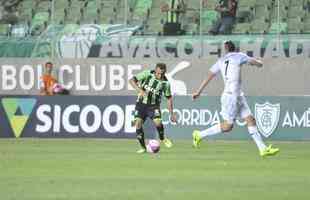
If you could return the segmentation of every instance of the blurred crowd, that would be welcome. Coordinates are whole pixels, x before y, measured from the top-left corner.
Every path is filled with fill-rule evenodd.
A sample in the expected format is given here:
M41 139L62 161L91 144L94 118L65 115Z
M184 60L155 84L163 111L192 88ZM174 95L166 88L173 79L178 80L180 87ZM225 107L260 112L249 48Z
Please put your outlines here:
M15 24L19 21L19 17L18 8L19 4L24 0L0 0L0 23Z

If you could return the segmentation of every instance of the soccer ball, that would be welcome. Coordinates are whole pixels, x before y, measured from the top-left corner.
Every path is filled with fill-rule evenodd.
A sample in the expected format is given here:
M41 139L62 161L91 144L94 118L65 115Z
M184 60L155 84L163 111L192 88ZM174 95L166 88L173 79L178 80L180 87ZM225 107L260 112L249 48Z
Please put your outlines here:
M152 153L158 153L160 149L160 142L157 140L149 140L147 146L147 152Z
M55 94L59 94L63 92L64 88L58 83L55 83L53 86L53 91Z

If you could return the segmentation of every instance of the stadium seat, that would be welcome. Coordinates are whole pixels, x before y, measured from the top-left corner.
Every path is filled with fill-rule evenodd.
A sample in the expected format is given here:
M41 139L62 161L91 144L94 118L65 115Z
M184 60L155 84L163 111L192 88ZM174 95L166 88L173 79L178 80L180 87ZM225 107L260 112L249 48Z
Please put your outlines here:
M64 1L55 1L54 9L55 7L54 19L55 21L50 23L57 24L65 23L68 17L70 10L69 6L69 2L66 0L62 0Z
M303 18L304 23L310 23L310 14L309 14L307 15L306 15L304 19Z
M279 5L285 7L286 5L286 7L290 6L290 0L280 0L279 2L280 4ZM277 7L278 6L278 0L275 0L274 3L274 7Z
M201 29L202 33L208 33L209 31L212 27L215 21L216 21L218 17L218 13L216 11L212 10L205 10L202 12L201 21Z
M207 2L205 6L204 4L204 9L210 10L214 10L216 5L217 5L218 1L219 0L207 0ZM194 5L194 8L199 9L200 7L200 1L198 0L192 0L191 3L192 4L189 4L190 6Z
M303 32L306 33L310 34L310 22L305 22L303 28Z
M0 36L8 36L9 35L10 25L8 24L0 24Z
M184 29L185 31L185 33L191 35L195 35L199 33L199 20L200 22L199 16L199 12L196 10L189 10L185 13L185 17L182 20L183 31Z
M88 1L88 3L86 7L84 7L84 19L80 21L82 21L82 23L93 23L96 19L97 21L98 16L97 15L97 8L98 6L96 1Z
M31 24L31 28L30 30L32 35L37 35L43 32L47 25L47 23L49 20L49 13L47 12L37 12L32 20Z
M290 3L290 5L291 7L304 6L304 2L306 2L306 0L291 0Z
M152 6L150 11L150 15L147 21L147 23L144 30L146 34L152 34L157 35L163 32L163 25L166 20L166 13L160 11L160 7L162 4L162 2L160 1L153 1ZM139 0L135 0L131 3L134 7L132 9L132 18L134 14L136 2ZM138 21L135 19L131 18L131 23L135 23L138 22L139 24L139 19ZM132 3L134 2L135 4ZM141 19L140 22L141 24Z
M189 23L184 26L183 27L187 35L197 35L199 32L199 25L196 23Z
M70 35L74 33L78 30L80 26L76 24L66 24L63 29L62 32L64 35Z
M238 0L237 16L237 23L242 23L249 22L253 19L254 15L255 0L240 0L239 2Z
M75 24L80 18L80 10L82 6L80 1L78 0L71 0L71 2L72 2L70 6L68 6L68 10L67 17L66 16L65 24Z
M142 21L146 18L148 13L150 10L152 6L152 0L137 0L136 5L134 9L134 19L141 19Z
M243 7L254 7L256 2L256 0L239 0L238 3L238 8Z
M212 10L206 10L202 12L202 25L211 25L216 21L218 17L218 13L216 11Z
M258 6L268 6L266 7L270 8L273 2L272 0L256 0L255 4L256 8Z
M282 34L287 33L288 29L287 24L286 22L280 22L279 24L276 22L275 22L271 24L269 31L269 33L273 33L274 34L278 33L278 31Z
M128 0L128 4L129 8L133 9L136 5L136 1L138 0Z
M244 10L245 11L238 11L237 14L237 23L241 23L250 22L252 19L253 21L253 12L249 10L248 11Z
M116 8L118 5L118 1L112 0L101 0L101 1L97 3L99 4L98 7L100 10L99 16L97 17L98 19L98 23L101 24L111 24L115 22L116 21L116 17L117 13L116 12Z
M254 6L238 6L237 10L237 14L239 12L245 11L252 12L254 11Z
M37 1L37 3L35 3L35 7L34 8L37 13L40 12L45 12L52 8L52 1L48 0L45 0L41 1Z
M255 16L254 15L255 19L261 18L260 19L264 18L262 19L269 19L270 17L270 8L266 5L256 5L255 8L254 12Z
M202 25L201 30L202 34L209 34L210 29L212 28L212 24L207 24L203 26Z
M60 10L62 9L57 10L59 9L55 10L54 17L55 18L51 19L51 23L54 24L62 24L65 22L66 16L65 18L65 13L64 9ZM53 20L55 21L52 21Z
M308 0L308 1L304 3L304 6L307 12L307 16L308 15L310 14L310 0Z
M251 24L250 33L257 34L263 34L267 32L268 29L269 31L269 23L268 23L264 20L258 19L254 19L256 20L253 20Z
M200 0L196 1L198 0L188 0L187 3L187 7L189 8L198 9L199 11L200 7ZM208 0L207 3L208 4L204 6L208 6L212 5L211 6L213 5L213 1L211 0L210 1ZM170 3L170 0L166 0L166 3ZM208 7L204 7L205 9Z
M163 31L163 24L162 24L160 19L152 19L154 20L149 20L148 23L148 25L145 31L147 32L145 33L157 35L162 33Z
M288 33L302 33L303 31L303 23L300 17L296 18L289 18L288 21Z
M289 6L288 17L291 18L301 17L302 19L305 16L306 12L303 6L301 5L297 6Z
M279 0L280 6L283 5L289 6L290 5L290 1L292 0ZM273 0L274 7L275 6L279 5L278 4L278 0Z
M239 23L235 25L233 31L232 29L232 33L237 34L248 34L250 32L251 24L249 23Z
M133 9L129 9L130 3L130 1L128 0L128 6L127 4L128 9L127 7L128 10L126 10L126 8L125 1L120 1L117 5L115 11L116 12L115 21L118 24L123 24L125 23L130 24L131 22L132 17L133 19ZM127 17L126 19L125 15L127 11ZM126 20L128 21L125 21Z
M283 5L279 7L280 11L279 9L280 13L279 13L280 15L280 20L281 22L285 22L287 20L288 14L288 7L284 5ZM273 24L274 23L278 21L278 7L274 7L272 11L271 10L271 15L270 20Z
M24 22L31 21L33 16L32 15L32 9L34 6L33 1L31 0L24 0L24 2L23 0L19 6L20 18L21 22Z

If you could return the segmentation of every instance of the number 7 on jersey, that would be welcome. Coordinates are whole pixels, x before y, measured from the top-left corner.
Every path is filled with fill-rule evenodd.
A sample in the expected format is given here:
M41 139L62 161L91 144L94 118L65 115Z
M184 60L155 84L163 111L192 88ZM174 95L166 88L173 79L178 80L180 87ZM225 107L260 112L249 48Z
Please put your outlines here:
M226 66L225 71L225 76L227 76L227 71L229 63L229 60L226 60L225 62Z

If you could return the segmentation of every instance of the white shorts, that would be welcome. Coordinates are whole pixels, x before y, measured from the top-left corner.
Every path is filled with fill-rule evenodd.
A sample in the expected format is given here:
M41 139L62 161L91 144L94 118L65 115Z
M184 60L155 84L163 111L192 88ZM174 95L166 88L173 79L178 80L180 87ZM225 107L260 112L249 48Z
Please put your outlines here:
M227 121L229 122L227 123L233 124L236 119L244 119L244 118L249 116L253 114L252 113L247 103L247 101L245 97L243 96L237 96L229 94L223 94L221 97L221 111L220 113L223 119Z

